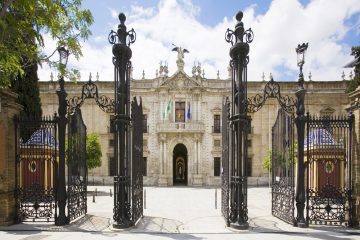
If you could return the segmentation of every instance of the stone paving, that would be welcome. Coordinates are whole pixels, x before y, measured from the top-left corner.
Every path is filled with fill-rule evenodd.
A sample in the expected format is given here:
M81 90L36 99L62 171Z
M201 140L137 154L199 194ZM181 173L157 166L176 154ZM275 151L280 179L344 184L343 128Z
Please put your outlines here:
M250 226L248 230L238 231L226 227L220 210L221 200L221 190L217 188L217 209L215 209L215 188L202 188L180 187L165 188L157 187L146 187L146 209L144 209L144 216L135 227L125 230L117 230L112 228L113 197L110 197L110 190L114 190L109 186L96 186L98 194L95 198L94 204L92 195L95 187L89 185L88 206L88 212L87 216L70 225L63 227L58 227L51 224L37 224L33 223L19 224L7 227L0 227L0 239L22 239L31 240L50 239L97 239L118 236L127 239L213 239L239 239L243 236L247 239L298 239L360 239L360 230L341 227L326 227L314 226L304 229L294 227L276 218L271 216L271 196L269 188L249 188L248 195L249 221Z

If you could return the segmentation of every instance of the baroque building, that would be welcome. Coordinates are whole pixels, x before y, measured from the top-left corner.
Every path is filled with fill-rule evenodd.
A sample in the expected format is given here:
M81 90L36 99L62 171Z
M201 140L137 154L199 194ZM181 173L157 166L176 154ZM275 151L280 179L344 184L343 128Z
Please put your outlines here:
M149 185L169 186L178 184L198 186L205 185L220 185L221 161L221 150L222 104L225 97L230 96L231 86L231 79L208 79L204 77L203 70L200 66L194 66L190 75L184 71L183 49L178 50L177 71L170 76L167 66L161 65L157 71L154 79L131 80L131 97L141 97L143 102L144 124L143 134L144 184ZM250 115L252 119L251 130L248 141L249 151L247 172L249 177L249 184L265 184L268 180L268 173L261 165L271 146L271 129L276 119L279 106L275 99L269 99L259 111ZM84 121L87 127L87 132L95 132L99 133L102 152L102 166L89 171L89 177L94 176L110 179L115 173L115 165L113 155L113 115L104 112L97 106L93 99L88 99L81 108ZM310 81L305 81L306 97L306 110L314 115L347 115L345 108L349 103L348 95L344 92L349 81ZM57 82L49 81L39 83L42 106L44 115L52 115L58 109L58 101L55 91L57 87ZM114 98L114 88L113 81L96 81L100 95L105 95L110 98ZM65 88L69 97L80 96L84 82L67 82ZM248 93L249 97L263 92L266 81L248 81ZM281 94L293 97L298 85L294 82L280 82Z

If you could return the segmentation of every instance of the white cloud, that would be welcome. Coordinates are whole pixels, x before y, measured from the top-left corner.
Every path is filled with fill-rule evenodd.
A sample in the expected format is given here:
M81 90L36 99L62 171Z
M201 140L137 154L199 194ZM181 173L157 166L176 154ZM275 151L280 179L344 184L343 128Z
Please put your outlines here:
M305 7L295 0L274 0L265 14L259 15L255 14L256 5L252 5L245 9L243 22L246 28L252 28L255 35L254 41L250 45L250 62L248 68L249 80L260 81L263 71L267 77L271 71L276 80L296 80L297 69L295 47L301 42L309 42L309 47L304 68L305 74L311 71L314 80L339 80L345 64L351 60L350 47L342 43L342 39L353 26L348 26L344 21L360 11L360 2L356 0L330 1L320 0L313 0ZM190 75L194 61L199 61L205 69L205 77L216 78L217 70L220 70L220 77L226 79L230 45L224 39L226 28L233 29L236 23L234 19L223 18L221 22L212 27L200 23L196 18L201 9L193 4L191 0L160 0L156 7L146 8L139 5L132 5L127 15L128 19L126 23L129 29L134 28L137 33L137 41L131 46L133 53L134 78L141 78L144 69L146 78L153 78L160 61L168 61L170 74L176 72L176 53L171 51L173 43L188 49L191 52L185 55L185 71ZM113 69L111 47L105 38L102 47L95 47L86 42L83 47L84 56L79 62L71 61L73 65L81 70L83 76L82 80L86 80L90 71L94 73L99 72L101 80L113 80ZM114 9L109 9L114 19L113 26L115 31L118 23L117 17L118 13ZM48 79L48 72L43 76ZM100 39L95 39L98 44Z

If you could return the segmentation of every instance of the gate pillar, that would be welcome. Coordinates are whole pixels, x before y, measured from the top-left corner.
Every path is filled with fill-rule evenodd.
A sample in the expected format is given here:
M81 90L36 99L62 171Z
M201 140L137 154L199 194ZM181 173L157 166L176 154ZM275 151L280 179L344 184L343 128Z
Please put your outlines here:
M305 125L306 118L305 113L305 107L304 103L306 90L304 88L304 79L302 69L304 63L304 59L303 57L308 46L308 44L303 43L301 46L300 43L296 49L297 55L303 58L298 59L298 66L300 67L299 80L298 78L299 89L295 94L297 99L296 112L297 118L296 116L295 122L297 129L297 142L298 140L297 149L297 157L298 161L297 166L297 174L296 197L296 201L297 215L295 224L299 227L307 227L306 221L304 217L305 201L305 181L304 156L304 147Z
M113 228L126 228L131 226L135 223L132 221L131 210L131 188L130 184L131 168L131 148L130 109L130 76L131 64L130 60L132 55L132 52L129 45L135 42L136 38L136 35L134 30L127 31L125 24L126 16L120 12L119 17L120 23L117 32L111 31L108 40L113 45L112 49L113 55L114 72L115 104L115 120L114 143L114 157L116 164L116 175L114 178L114 213L113 217L114 221Z
M244 229L248 228L247 190L247 181L246 170L248 150L247 141L247 137L250 127L250 118L247 114L247 66L249 59L248 55L249 51L249 44L253 39L253 33L251 29L244 31L244 25L242 21L243 14L240 10L236 15L237 23L234 31L228 29L225 35L225 40L233 45L230 50L232 73L232 92L230 118L230 150L230 214L229 218L231 227L239 229Z
M15 184L15 158L16 160L15 152L16 146L15 144L16 140L15 132L16 134L13 118L22 110L22 106L16 103L17 95L9 90L4 89L0 89L0 137L1 141L0 148L0 225L10 225L14 223L15 217L15 200L14 196Z

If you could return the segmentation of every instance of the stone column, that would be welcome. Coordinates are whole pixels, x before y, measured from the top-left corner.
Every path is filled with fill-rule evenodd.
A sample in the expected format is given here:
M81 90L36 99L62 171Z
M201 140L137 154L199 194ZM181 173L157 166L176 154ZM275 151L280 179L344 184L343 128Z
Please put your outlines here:
M202 186L203 182L202 179L202 175L203 174L199 173L199 169L200 153L200 136L199 134L195 134L194 136L195 144L195 149L194 147L195 155L195 173L193 177L193 185L196 186Z
M162 134L160 134L160 147L161 145L160 152L160 157L161 155L160 164L161 164L159 180L158 181L158 185L161 186L167 186L168 184L166 172L166 145L165 143L166 139L166 135Z
M4 89L0 89L0 137L1 141L0 148L0 225L10 225L14 223L16 211L15 206L15 200L14 196L15 186L15 135L16 137L15 131L14 116L19 114L22 109L22 106L16 103L17 95L9 90Z

